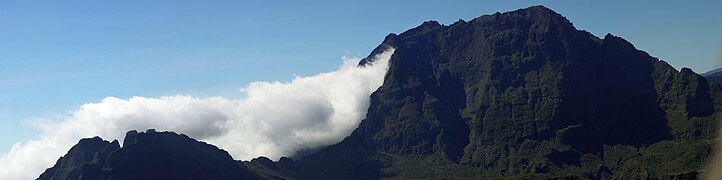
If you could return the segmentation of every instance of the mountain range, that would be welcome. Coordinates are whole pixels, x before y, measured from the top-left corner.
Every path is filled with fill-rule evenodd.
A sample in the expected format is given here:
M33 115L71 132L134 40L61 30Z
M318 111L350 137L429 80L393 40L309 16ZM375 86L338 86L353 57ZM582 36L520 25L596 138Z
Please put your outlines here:
M372 57L388 49L395 49L383 85L372 94L366 117L354 131L342 141L300 158L282 158L276 162L262 156L249 161L236 161L226 152L214 146L171 132L128 132L121 148L117 141L110 142L97 138L83 139L53 166L40 175L39 179L372 179L386 178L417 179L463 178L478 179L518 178L523 179L554 179L558 178L585 179L693 179L700 174L717 135L722 92L719 85L687 68L679 70L635 47L623 38L610 34L600 38L586 31L577 29L567 18L543 6L534 6L514 11L481 16L468 21L460 20L447 26L431 20L400 34L390 34L358 66L374 63Z
M699 75L704 77L709 81L719 84L722 84L722 68L718 68L704 73Z

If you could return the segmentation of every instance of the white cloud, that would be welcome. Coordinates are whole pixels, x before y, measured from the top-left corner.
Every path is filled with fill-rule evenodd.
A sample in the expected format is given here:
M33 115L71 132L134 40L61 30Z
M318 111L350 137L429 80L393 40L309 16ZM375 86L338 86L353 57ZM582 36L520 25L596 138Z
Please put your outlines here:
M247 160L261 155L274 159L291 155L300 150L320 147L336 143L351 133L365 115L369 102L369 95L381 85L388 67L388 62L393 50L377 55L373 66L357 67L358 59L344 58L344 62L337 70L308 77L296 77L290 82L253 82L241 90L247 96L239 99L230 99L222 97L198 98L186 95L165 96L158 98L134 97L127 99L108 97L97 103L89 103L81 106L78 110L54 120L44 121L38 124L39 136L35 139L14 144L10 151L0 156L0 176L4 179L34 179L47 168L51 167L59 157L63 155L81 138L99 136L107 140L117 139L121 141L128 130L145 130L151 128L179 132L210 143L228 151L236 159Z

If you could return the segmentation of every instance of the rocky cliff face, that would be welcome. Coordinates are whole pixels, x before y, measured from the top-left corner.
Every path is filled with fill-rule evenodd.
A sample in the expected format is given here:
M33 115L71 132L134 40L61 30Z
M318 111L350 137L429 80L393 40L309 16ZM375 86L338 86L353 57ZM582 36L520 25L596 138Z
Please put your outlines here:
M447 26L431 21L400 34L390 34L374 52L379 52L384 48L396 48L384 83L371 97L371 104L366 118L352 135L339 144L304 159L300 163L333 164L324 157L347 153L349 149L365 149L369 151L363 163L377 162L380 168L372 174L379 176L424 177L453 176L488 176L549 175L553 177L570 176L593 178L612 178L694 176L698 171L716 133L716 118L720 108L720 88L688 69L676 70L666 63L638 49L622 38L609 34L601 39L585 31L576 29L566 18L545 7L537 6L510 12L481 16L468 22L460 21ZM357 171L364 168L345 167L350 171ZM362 61L360 66L370 62Z
M38 179L79 179L79 177L85 177L90 179L99 179L97 178L89 178L87 177L98 177L102 167L104 166L110 153L120 149L120 145L116 139L112 142L105 141L98 137L80 140L79 143L72 147L66 155L60 158L54 166L46 170Z
M545 7L536 6L510 12L493 14L445 25L430 21L400 34L391 34L371 53L371 57L387 48L395 48L384 84L373 94L366 118L352 134L341 142L300 159L282 158L278 163L262 157L236 165L224 151L181 135L151 132L141 133L129 132L123 147L96 138L83 140L54 166L41 175L41 179L64 177L90 177L130 179L144 178L199 179L234 179L244 177L256 178L254 171L262 178L323 179L430 178L509 178L668 179L690 179L699 174L717 133L717 121L722 103L720 87L688 69L676 70L666 63L638 49L622 38L609 34L601 38L576 28L564 17ZM371 63L367 58L360 65Z
M110 143L99 138L83 139L68 152L65 156L60 158L54 167L50 168L40 175L39 179L259 179L257 175L240 162L234 161L228 153L212 145L197 141L184 135L180 135L170 132L156 132L152 129L144 132L131 131L127 133L121 149L117 140Z

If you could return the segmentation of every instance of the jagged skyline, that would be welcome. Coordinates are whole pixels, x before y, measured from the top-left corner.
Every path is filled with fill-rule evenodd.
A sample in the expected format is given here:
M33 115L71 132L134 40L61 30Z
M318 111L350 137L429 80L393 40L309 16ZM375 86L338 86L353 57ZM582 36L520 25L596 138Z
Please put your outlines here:
M507 11L538 4L538 2L490 3L466 2L452 5L423 2L413 5L396 2L389 4L370 3L366 4L304 4L315 12L309 13L280 4L257 4L231 3L220 5L180 3L169 9L155 11L154 8L167 7L168 3L140 4L73 4L59 5L4 2L0 25L7 28L1 31L0 38L9 40L0 42L0 47L6 54L0 58L3 75L0 79L0 120L4 139L0 139L1 152L8 152L12 144L38 138L38 125L47 122L57 121L81 109L81 105L102 103L108 97L127 99L136 96L159 98L164 96L187 95L199 97L221 96L231 98L239 97L238 89L253 81L263 80L288 82L293 73L306 75L329 71L338 64L337 57L342 55L363 56L387 33L403 31L425 20L435 20L448 25L459 19L468 20L479 15ZM635 46L669 62L677 69L687 65L700 73L715 66L720 42L718 14L716 1L709 4L681 5L669 2L657 2L653 4L634 3L584 4L546 2L542 4L555 10L569 18L578 28L587 30L600 37L609 32L635 42ZM398 14L395 7L410 7ZM111 9L122 16L103 12ZM236 11L243 8L250 11Z

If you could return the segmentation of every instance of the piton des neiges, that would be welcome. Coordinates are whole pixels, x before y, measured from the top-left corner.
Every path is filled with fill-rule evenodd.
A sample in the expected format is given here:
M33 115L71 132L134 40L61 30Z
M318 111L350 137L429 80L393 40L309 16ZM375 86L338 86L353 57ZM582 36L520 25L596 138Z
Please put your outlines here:
M68 178L73 179L111 179L171 177L175 179L240 179L244 178L289 179L468 178L529 178L533 179L554 178L617 179L656 178L694 178L701 172L717 132L721 100L720 87L687 68L676 70L665 62L637 49L623 38L608 34L601 38L583 30L577 30L568 19L545 7L536 6L514 11L481 16L468 21L460 20L448 26L431 20L400 34L390 34L368 57L395 48L383 85L373 93L366 117L355 131L341 142L304 157L284 158L277 162L261 157L245 162L234 162L227 153L212 146L170 132L130 133L121 149L116 141L112 143L95 138L82 140L54 166L41 175L40 179ZM371 57L360 61L360 66L370 63Z

